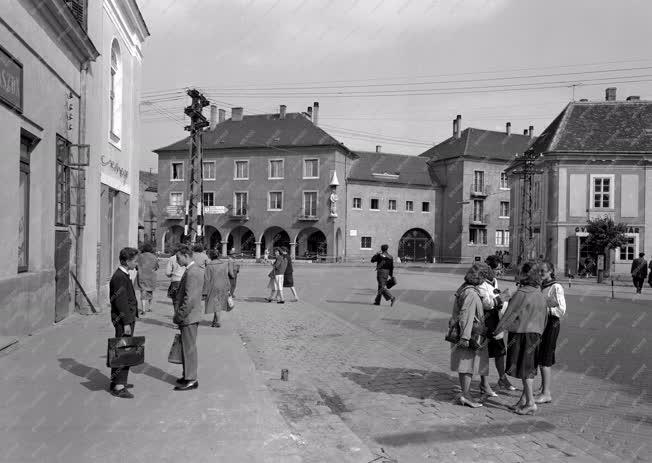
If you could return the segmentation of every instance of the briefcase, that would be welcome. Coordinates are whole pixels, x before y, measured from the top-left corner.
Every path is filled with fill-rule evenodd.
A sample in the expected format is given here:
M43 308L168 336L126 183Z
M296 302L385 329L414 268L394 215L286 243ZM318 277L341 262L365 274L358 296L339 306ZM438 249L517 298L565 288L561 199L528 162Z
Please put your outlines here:
M386 283L386 287L387 289L391 289L393 287L397 284L397 280L396 279L394 276L390 276L387 280Z
M145 336L131 336L129 337L109 338L107 352L107 367L112 368L120 368L136 366L144 363L144 356Z

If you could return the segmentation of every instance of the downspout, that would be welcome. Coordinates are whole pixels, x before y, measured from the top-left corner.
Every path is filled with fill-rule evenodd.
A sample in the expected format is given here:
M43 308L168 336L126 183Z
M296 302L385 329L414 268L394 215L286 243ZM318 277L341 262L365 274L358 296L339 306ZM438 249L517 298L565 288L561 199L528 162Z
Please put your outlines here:
M80 73L80 87L79 110L78 137L78 144L83 145L86 138L86 118L87 96L87 78L89 62L88 60L81 64ZM75 251L75 271L77 276L75 280L80 279L80 273L81 265L83 261L82 256L82 248L81 243L82 239L83 227L77 218L76 230ZM82 288L81 282L77 281L77 289L75 292L75 306L81 309L82 305L82 294L86 299L92 311L95 312L95 309ZM87 188L84 184L84 195L87 195ZM77 198L77 203L76 207L79 207L80 198ZM86 175L84 179L86 181Z

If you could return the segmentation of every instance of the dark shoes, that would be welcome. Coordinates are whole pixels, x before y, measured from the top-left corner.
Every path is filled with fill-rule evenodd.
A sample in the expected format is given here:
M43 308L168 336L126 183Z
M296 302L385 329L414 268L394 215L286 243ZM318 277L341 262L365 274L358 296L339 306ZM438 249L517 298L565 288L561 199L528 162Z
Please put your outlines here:
M110 393L114 396L119 398L130 399L134 398L134 395L130 392L128 391L126 387L118 390L116 389L111 388Z
M285 301L283 300L281 300L276 302L279 304L285 304Z
M180 384L173 389L176 391L183 391L197 389L198 387L198 382L197 380L189 381L183 380L185 381L181 384Z
M374 301L373 305L378 305L376 306L380 305L380 302L379 301Z
M392 297L390 301L392 301L389 303L391 304L389 305L393 307L397 299L396 297Z
M213 322L211 325L212 328L217 328L221 327L221 324L218 322Z

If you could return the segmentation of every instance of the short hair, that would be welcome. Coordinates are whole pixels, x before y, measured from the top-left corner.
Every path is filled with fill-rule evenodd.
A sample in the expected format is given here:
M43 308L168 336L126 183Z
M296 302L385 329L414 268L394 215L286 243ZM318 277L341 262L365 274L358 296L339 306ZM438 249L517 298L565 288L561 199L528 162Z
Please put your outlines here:
M213 249L209 249L207 252L209 259L214 260L218 259L220 257L220 253L217 250Z
M481 266L476 263L471 266L467 271L464 277L465 283L470 285L477 286L483 283L484 279L481 272Z
M141 247L141 252L144 253L153 253L153 251L154 251L152 246L150 243L146 242L147 243L143 243Z
M187 245L179 245L175 251L175 254L181 254L190 257L192 257L193 253L192 249Z
M121 264L125 264L127 261L131 260L139 254L139 252L137 249L130 247L126 247L122 249L121 250L119 254L119 259Z
M535 261L530 260L523 263L520 269L519 274L519 282L521 286L532 286L536 287L541 285L542 277L540 273L541 265Z
M639 255L639 257L644 257L645 255L645 253L644 252L640 252Z
M382 252L386 252L388 250L388 246L387 244L383 244L382 246L381 244L381 250Z
M285 255L289 254L289 250L285 247L280 247L280 249L281 253Z
M193 249L194 252L203 252L204 250L204 248L202 244L198 243L194 245L192 249Z
M545 265L550 272L551 273L551 277L553 280L556 279L555 273L555 269L554 265L551 261L547 260L543 262L542 261L542 265Z
M485 259L485 263L492 269L494 269L498 268L500 262L497 256L495 255L490 255Z

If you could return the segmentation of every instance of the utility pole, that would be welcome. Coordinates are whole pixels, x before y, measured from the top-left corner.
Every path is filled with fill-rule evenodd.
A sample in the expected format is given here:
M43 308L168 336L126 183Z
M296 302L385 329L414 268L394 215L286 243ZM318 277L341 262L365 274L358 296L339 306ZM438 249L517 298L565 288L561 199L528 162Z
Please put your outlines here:
M196 89L187 90L188 95L192 100L191 105L185 108L184 113L190 118L191 124L183 128L190 132L189 167L185 213L184 242L194 244L203 237L203 170L202 139L203 129L210 124L202 114L203 108L209 105L209 101Z
M534 195L533 181L534 175L543 173L543 171L535 169L535 162L541 155L530 149L523 154L517 157L517 161L521 170L515 170L513 173L520 176L521 180L521 207L518 241L519 245L518 248L517 265L519 265L525 260L533 257L533 252L535 247L534 236L533 211Z

